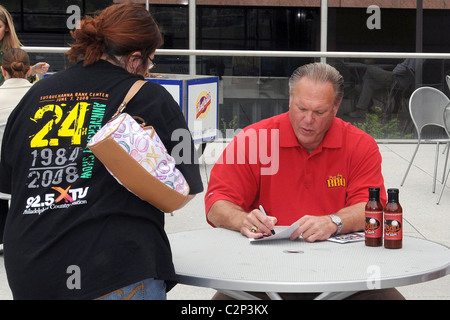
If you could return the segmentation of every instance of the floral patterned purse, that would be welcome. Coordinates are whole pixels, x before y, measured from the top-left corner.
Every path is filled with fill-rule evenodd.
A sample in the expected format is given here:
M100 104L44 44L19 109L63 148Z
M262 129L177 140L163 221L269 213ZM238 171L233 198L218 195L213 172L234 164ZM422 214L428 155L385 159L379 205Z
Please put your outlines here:
M139 197L164 212L171 212L183 206L187 199L189 192L189 186L181 172L175 166L175 159L169 155L165 147L153 127L138 123L135 119L143 120L138 117L133 117L123 111L130 100L139 90L146 81L140 79L130 89L115 115L94 135L88 143L88 147L120 184Z

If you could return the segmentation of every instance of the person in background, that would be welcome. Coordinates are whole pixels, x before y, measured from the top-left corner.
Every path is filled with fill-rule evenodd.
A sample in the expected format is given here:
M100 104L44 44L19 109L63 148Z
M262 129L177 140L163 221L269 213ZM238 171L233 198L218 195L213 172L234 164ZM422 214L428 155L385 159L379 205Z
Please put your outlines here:
M19 48L11 48L3 56L3 60L1 66L2 75L5 80L2 86L0 86L0 124L5 125L8 117L10 113L15 107L32 85L27 79L31 72L30 60L28 54L23 50ZM2 130L1 135L4 134Z
M372 105L374 95L377 90L384 89L388 91L391 86L395 83L399 88L405 90L414 85L415 70L421 66L424 59L413 59L409 58L396 65L392 71L383 69L375 65L368 65L365 72L362 80L363 82L360 96L356 105L356 110L349 113L349 116L353 118L363 118L369 110ZM397 106L393 109L398 110L398 106Z
M2 86L0 86L0 146L2 141L3 133L7 119L10 113L15 107L24 95L32 85L27 79L30 74L31 70L29 57L27 53L21 49L17 48L11 48L3 56L3 61L1 67L2 74L5 80ZM8 211L8 196L4 195L0 195L0 254L3 254L3 236L4 224L6 220L6 216Z
M309 242L325 240L332 236L364 230L365 222L365 205L368 200L368 188L374 186L382 188L382 202L387 202L381 167L381 155L374 139L366 133L336 117L343 95L343 78L335 68L325 63L315 63L302 66L293 73L289 81L289 112L265 119L244 129L230 143L212 169L205 199L205 208L208 222L212 225L237 231L250 238L258 238L269 235L276 225L287 226L299 221L299 227L291 234L291 240L301 238ZM348 299L364 299L372 296L376 299L402 299L401 293L394 289L359 292ZM311 298L310 294L284 295L288 298L303 299ZM213 299L227 299L222 293L217 293ZM258 208L260 204L265 209L267 216Z
M165 213L130 192L117 181L87 147L88 141L115 113L131 86L138 80L144 80L144 76L153 65L155 52L163 43L162 35L152 16L142 5L128 2L109 6L94 17L85 17L78 28L71 32L75 42L67 53L70 62L76 62L73 66L43 79L33 85L9 117L3 140L3 150L0 165L0 192L11 193L11 201L4 232L4 260L8 280L14 299L103 299L107 300L144 299L166 299L166 294L177 282L170 245L164 229ZM127 112L151 124L170 154L178 142L172 140L172 133L177 130L189 131L184 115L170 93L159 84L147 81L127 105ZM177 166L190 186L190 198L203 190L195 147L191 137L182 141L184 150L192 156L187 160L177 161Z
M0 5L0 65L4 54L8 49L14 48L18 48L22 46L21 42L19 40L14 27L13 20L11 15L4 6ZM29 79L32 83L36 78L36 74L45 75L49 68L49 64L45 62L39 62L31 67L31 71ZM4 81L3 75L0 75L0 86Z

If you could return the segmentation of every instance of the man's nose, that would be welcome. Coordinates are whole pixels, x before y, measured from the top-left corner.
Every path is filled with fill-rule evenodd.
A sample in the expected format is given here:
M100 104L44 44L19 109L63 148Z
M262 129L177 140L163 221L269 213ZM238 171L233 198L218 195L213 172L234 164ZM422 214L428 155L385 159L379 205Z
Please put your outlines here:
M314 115L312 111L309 111L305 113L304 117L304 121L308 123L310 123L314 122L315 118L314 119Z

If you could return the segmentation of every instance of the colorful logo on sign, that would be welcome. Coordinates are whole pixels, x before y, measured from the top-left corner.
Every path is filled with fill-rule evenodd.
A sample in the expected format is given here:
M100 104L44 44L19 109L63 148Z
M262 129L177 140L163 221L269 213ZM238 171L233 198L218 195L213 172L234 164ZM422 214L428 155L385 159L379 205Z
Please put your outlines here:
M207 115L209 111L211 104L211 93L206 91L202 91L199 95L197 99L196 106L196 119L204 119Z

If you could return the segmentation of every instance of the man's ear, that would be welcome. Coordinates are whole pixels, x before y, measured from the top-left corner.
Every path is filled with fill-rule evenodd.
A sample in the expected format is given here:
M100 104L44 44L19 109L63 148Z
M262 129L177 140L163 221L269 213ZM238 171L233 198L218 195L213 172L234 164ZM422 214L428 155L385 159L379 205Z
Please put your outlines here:
M337 113L341 104L342 100L340 102L333 107L334 115L336 116Z

